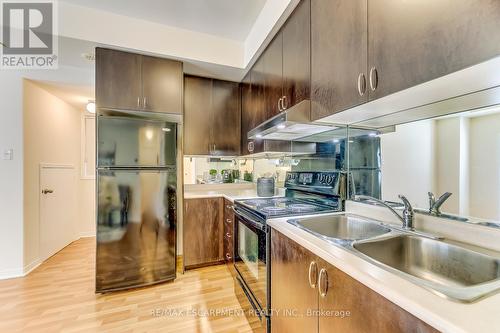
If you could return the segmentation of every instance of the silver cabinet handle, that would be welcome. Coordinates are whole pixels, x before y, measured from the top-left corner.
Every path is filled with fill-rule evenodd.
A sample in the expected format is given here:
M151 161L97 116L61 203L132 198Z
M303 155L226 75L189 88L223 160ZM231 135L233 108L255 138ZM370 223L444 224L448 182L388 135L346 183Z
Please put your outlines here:
M282 98L281 97L278 101L278 109L280 112L283 111L281 106L282 102Z
M309 270L308 274L309 284L312 289L316 288L316 282L318 278L317 265L317 263L313 261L312 261L309 266Z
M46 194L52 194L54 191L50 189L45 189L41 191L43 192L41 193Z
M137 99L137 107L140 108L140 96L138 96Z
M366 90L366 78L364 73L360 73L358 77L357 85L358 89L358 92L360 96L363 96L365 94Z
M328 275L326 269L322 268L324 269L321 269L319 275L318 290L321 297L324 298L327 296L328 292Z
M230 236L229 232L227 232L226 235L227 238L231 238L231 234Z
M231 205L226 205L226 208L230 210L234 207Z
M369 79L370 87L372 91L375 91L377 89L378 85L378 73L376 68L374 67L373 66L370 70Z
M232 220L230 219L226 219L226 222L230 224L232 223Z
M232 256L228 253L226 253L226 260L231 260L232 258Z
M143 108L146 108L147 106L147 101L146 97L143 97Z
M287 100L287 96L283 96L282 99L282 105L283 111L286 110L288 105Z
M251 153L253 153L255 148L254 142L253 141L249 141L251 142L248 142L247 146L247 150Z

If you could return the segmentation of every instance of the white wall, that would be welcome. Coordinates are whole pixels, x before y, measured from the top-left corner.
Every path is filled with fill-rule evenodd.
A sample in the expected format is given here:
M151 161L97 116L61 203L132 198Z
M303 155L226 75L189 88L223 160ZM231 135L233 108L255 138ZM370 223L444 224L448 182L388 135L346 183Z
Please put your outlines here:
M381 135L382 177L382 199L389 201L399 201L398 196L400 194L406 195L415 207L427 207L428 203L427 191L433 191L434 187L435 174L434 161L434 122L430 120L396 126L396 132Z
M458 214L460 209L460 117L453 117L439 120L436 121L436 181L437 179L435 195L440 195L445 192L450 192L453 194L445 203L441 209L443 211Z
M470 215L500 221L500 113L494 115L474 118L470 119L470 205Z
M24 270L23 229L23 104L22 92L23 86L22 78L27 78L75 84L93 85L94 78L93 71L61 66L58 70L18 71L2 70L0 78L0 154L6 149L14 149L14 160L0 160L0 278L3 278L22 275Z

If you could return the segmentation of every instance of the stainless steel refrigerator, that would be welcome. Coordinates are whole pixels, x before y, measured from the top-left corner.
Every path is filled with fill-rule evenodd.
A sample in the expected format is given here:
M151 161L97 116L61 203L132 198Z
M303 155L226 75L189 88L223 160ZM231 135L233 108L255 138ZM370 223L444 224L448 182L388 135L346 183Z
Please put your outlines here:
M177 179L177 120L165 115L146 113L106 112L100 111L97 118L97 228L96 271L96 292L105 292L144 286L175 279L176 273Z

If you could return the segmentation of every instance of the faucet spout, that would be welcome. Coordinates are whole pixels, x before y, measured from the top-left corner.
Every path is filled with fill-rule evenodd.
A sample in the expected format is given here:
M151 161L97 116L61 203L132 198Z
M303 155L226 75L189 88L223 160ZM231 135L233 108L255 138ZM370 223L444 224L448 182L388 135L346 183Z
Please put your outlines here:
M441 207L445 202L452 194L453 193L447 192L442 195L441 195L437 200L435 196L432 192L428 192L429 200L429 213L433 215L439 216L441 213L440 209Z
M410 230L414 230L414 222L413 224L414 216L414 211L408 199L404 195L399 195L399 197L403 203L404 207L403 211L402 216L396 212L393 208L384 201L370 196L360 195L355 195L354 199L357 201L365 200L368 201L372 201L377 203L385 207L391 211L402 223L403 229Z

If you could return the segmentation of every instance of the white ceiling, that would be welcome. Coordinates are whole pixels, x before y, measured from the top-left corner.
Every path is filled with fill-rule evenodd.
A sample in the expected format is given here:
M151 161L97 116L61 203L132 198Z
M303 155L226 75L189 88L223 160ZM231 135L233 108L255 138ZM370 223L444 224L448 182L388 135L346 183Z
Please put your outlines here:
M243 42L247 37L266 1L267 0L139 0L62 0L75 5L93 8L121 15L149 21L188 30L205 33Z

